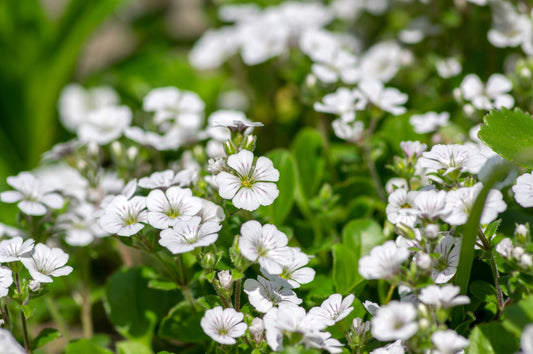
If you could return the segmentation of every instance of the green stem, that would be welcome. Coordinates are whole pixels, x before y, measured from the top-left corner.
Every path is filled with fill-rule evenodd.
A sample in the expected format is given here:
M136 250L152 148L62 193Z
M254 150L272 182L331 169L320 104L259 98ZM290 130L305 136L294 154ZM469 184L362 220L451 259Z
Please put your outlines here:
M498 306L498 312L497 316L501 315L504 307L503 290L502 292L501 286L499 282L499 274L492 246L485 236L483 232L480 227L479 237L483 245L484 250L489 253L489 262L494 280L494 284L496 289L497 294Z
M391 284L385 300L385 304L387 304L391 301L394 291L396 287L394 284Z
M241 278L237 280L235 284L235 310L238 311L239 311L240 305L241 287L242 283L242 278Z
M378 121L377 117L373 117L370 122L369 127L366 132L365 137L361 144L361 146L363 153L363 157L367 166L372 181L379 199L384 202L386 202L386 194L377 171L376 166L371 154L371 140Z
M71 336L68 330L68 328L64 319L61 315L54 301L51 296L48 295L44 297L48 308L54 320L67 341L70 341Z
M21 309L20 312L21 322L23 335L25 348L28 353L31 354L32 354L32 350L30 346L30 343L28 334L28 330L27 325L26 318L23 311Z

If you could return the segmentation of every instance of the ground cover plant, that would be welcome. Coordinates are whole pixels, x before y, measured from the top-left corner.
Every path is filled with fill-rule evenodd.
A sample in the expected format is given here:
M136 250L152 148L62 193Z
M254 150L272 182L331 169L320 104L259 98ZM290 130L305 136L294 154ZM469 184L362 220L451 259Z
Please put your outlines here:
M0 19L3 47L15 45L6 39L22 23L31 24L18 34L19 45L31 49L27 62L4 57L0 76L6 83L0 93L2 112L35 122L24 139L8 145L20 128L11 122L0 136L0 144L7 144L0 171L10 174L0 195L4 224L0 224L0 353L325 353L533 353L533 250L530 227L533 222L533 7L528 1L480 0L370 0L217 2L197 5L207 21L198 33L177 39L168 35L163 23L183 28L187 22L165 21L171 5L153 8L134 2L71 0L55 28L36 0L27 5L9 1L0 6L14 16ZM137 44L120 60L70 77L85 38L114 10L123 25L137 32ZM46 33L47 45L35 46L35 33ZM50 72L37 63L49 56ZM13 149L21 159L11 164ZM36 71L39 79L22 80ZM56 114L63 128L54 125ZM12 91L6 82L18 83Z

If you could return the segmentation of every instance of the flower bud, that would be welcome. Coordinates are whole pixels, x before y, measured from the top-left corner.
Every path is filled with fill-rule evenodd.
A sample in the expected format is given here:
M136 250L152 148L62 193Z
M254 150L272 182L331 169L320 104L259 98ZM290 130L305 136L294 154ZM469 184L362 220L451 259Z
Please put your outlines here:
M243 142L241 146L242 148L247 150L252 151L255 149L256 141L256 136L252 135L247 135Z
M530 230L529 232L529 224L518 224L515 229L514 234L515 237L519 244L526 245L529 243Z
M117 159L121 159L124 153L122 144L117 141L114 141L111 145L111 151L113 154Z
M402 236L406 238L407 239L415 239L415 234L413 229L407 225L400 222L401 223L396 224L395 227L395 231L397 234Z
M529 268L533 266L533 259L531 255L527 254L523 254L520 258L520 265L524 268Z
M93 158L97 158L99 157L100 149L99 145L97 143L93 142L89 142L87 145L87 151L89 156Z
M41 283L38 281L34 280L30 281L30 282L28 286L31 291L35 292L41 289Z
M518 246L514 248L511 253L514 258L519 259L520 259L525 252L525 250L521 247Z
M424 271L431 269L432 265L432 260L430 255L424 252L418 252L416 258L416 264L418 268Z
M351 327L352 330L357 337L361 338L369 331L370 327L370 323L369 321L363 322L361 318L358 317L353 320Z
M226 140L223 144L226 155L228 155L228 156L236 153L236 148L234 145L231 140Z
M252 324L248 327L250 334L251 332L252 337L256 343L260 343L262 341L264 332L265 329L264 324L262 319L257 317L252 320Z
M439 237L440 231L440 229L438 225L436 224L429 224L425 226L424 231L424 235L427 239L431 240L435 240Z
M132 146L127 149L127 156L130 162L131 161L135 161L137 157L138 153L138 148L134 146Z
M203 257L200 263L203 269L210 270L214 267L216 263L216 259L215 255L211 252L207 252Z
M227 290L232 286L233 282L233 278L230 271L228 270L219 271L217 275L221 286Z

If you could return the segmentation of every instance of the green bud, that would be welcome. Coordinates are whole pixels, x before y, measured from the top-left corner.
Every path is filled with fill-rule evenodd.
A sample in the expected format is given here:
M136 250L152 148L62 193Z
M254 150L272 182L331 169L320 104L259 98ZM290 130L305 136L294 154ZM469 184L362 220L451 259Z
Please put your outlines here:
M207 252L203 257L200 262L203 269L210 270L215 266L216 262L216 256L211 252Z
M256 141L256 136L252 135L247 135L244 140L241 146L242 148L247 150L252 151L255 149Z
M515 230L514 235L516 239L519 244L527 246L529 242L530 234L529 223L525 223L527 224L517 224Z
M235 146L231 140L226 140L223 145L224 147L225 153L229 156L234 154L238 151L237 150Z
M416 237L413 229L407 225L400 222L401 223L396 224L395 228L395 232L399 235L400 235L406 238L407 239L415 239L415 237Z

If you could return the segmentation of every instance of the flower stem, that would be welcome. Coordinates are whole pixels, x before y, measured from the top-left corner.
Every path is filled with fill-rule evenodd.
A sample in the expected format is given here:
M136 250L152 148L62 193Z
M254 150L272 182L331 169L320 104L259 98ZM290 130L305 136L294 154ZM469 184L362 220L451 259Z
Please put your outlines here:
M26 318L23 311L21 309L20 312L21 322L23 335L25 348L28 353L31 354L32 354L32 350L30 346L30 343L28 333Z
M372 158L371 151L371 141L373 133L377 124L377 117L372 117L368 128L366 132L365 137L360 146L361 146L363 153L363 157L367 165L371 179L374 185L378 197L381 201L386 202L386 195L374 162Z
M394 291L396 287L394 284L391 284L385 300L385 304L387 304L391 301Z
M499 317L503 311L504 305L503 292L500 285L499 280L499 275L492 245L490 243L487 239L480 227L479 237L483 245L483 249L489 254L489 262L494 280L494 284L496 289L497 294L498 306L498 312L497 317Z
M61 315L52 297L50 296L45 296L45 300L48 308L54 320L67 341L70 341L71 336L68 330L68 328L64 319Z
M240 305L241 287L242 283L242 278L241 278L237 280L235 284L235 310L238 311L239 311Z

